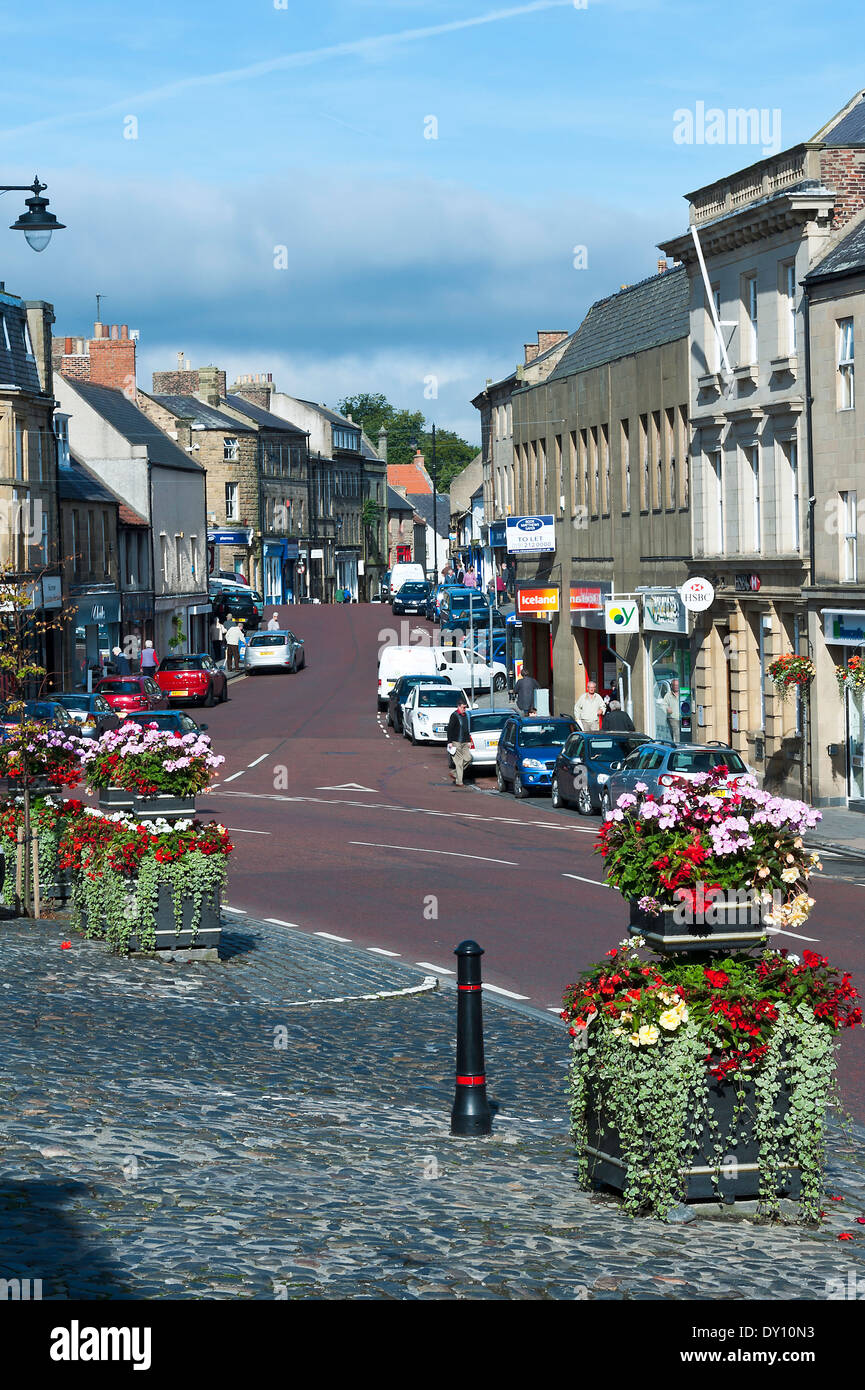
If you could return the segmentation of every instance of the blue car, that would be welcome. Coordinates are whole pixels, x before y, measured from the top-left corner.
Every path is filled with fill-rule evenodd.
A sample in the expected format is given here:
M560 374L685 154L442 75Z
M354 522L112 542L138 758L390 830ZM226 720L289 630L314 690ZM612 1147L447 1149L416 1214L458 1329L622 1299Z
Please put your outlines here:
M582 815L588 815L600 810L604 791L614 767L626 759L640 747L651 741L647 735L622 731L596 732L577 732L572 734L558 756L552 779L551 792L552 803L555 808L575 805Z
M502 793L511 787L516 798L521 799L536 791L549 793L553 774L559 754L578 727L573 719L550 716L535 716L527 718L512 717L501 734L496 761L497 789Z

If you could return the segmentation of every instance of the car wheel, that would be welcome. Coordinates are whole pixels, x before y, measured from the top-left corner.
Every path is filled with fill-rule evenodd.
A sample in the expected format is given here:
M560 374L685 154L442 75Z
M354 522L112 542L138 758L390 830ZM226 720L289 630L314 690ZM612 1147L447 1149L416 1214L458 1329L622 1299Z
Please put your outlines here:
M388 727L395 728L394 721L391 714L389 709L386 719L386 723Z
M590 792L587 788L581 788L578 794L577 803L578 811L583 815L591 815L594 811L594 807Z
M561 793L558 780L555 776L551 783L551 801L553 808L558 809L566 807L568 803Z
M507 683L506 676L500 672L494 675L493 684L493 689L496 691L500 691L505 689Z
M212 680L208 686L208 690L203 702L204 706L208 708L212 708L216 704Z
M518 799L524 799L528 796L528 792L522 781L520 774L516 773L514 778L513 787L513 794Z
M418 745L418 741L415 736L413 728L410 734L410 741L413 747Z
M501 769L497 767L496 770L496 782L497 790L501 793L505 793L507 790L507 784L502 774Z
M601 807L602 815L605 815L612 810L611 800L608 792L605 790L602 796Z
M227 680L223 680L222 692L220 698L220 703L225 703L228 699L228 695Z
M289 669L290 674L296 675L298 671L296 653L292 659L291 665Z

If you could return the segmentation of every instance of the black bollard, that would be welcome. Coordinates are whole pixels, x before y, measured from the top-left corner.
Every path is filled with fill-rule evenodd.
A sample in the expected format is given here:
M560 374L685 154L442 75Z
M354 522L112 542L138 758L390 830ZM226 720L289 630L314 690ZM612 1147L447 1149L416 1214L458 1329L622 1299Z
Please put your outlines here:
M459 944L454 952L458 959L457 986L457 1022L456 1087L451 1119L451 1134L471 1137L489 1134L491 1130L491 1113L486 1093L481 986L481 957L484 951L475 941L467 940Z

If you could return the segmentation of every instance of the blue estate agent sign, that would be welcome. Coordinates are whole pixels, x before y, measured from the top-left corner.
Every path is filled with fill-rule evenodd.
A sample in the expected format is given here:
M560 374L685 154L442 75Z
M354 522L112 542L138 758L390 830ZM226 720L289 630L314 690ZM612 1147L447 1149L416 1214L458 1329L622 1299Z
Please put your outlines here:
M555 552L555 524L553 515L536 515L534 516L508 517L506 522L507 546L508 553L512 554L526 552Z

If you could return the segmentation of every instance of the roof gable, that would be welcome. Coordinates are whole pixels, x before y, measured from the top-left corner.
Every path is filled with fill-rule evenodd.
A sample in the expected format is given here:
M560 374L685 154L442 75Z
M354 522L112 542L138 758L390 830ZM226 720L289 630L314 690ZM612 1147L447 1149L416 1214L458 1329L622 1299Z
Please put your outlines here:
M200 473L204 471L200 465L182 450L121 391L111 388L77 380L68 383L77 394L119 434L130 444L146 448L150 462L159 466Z

